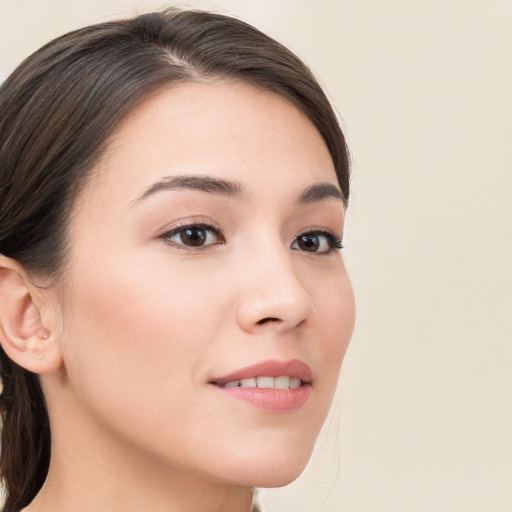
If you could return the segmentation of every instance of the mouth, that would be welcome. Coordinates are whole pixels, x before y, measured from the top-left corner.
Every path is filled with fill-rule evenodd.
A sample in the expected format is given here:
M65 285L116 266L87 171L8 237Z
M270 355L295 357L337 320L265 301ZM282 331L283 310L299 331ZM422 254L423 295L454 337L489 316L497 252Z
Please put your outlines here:
M285 362L271 360L238 370L228 375L213 379L208 383L226 396L243 401L264 410L276 412L284 412L299 409L308 399L312 385L312 371L304 362L297 360L293 360Z
M295 389L303 385L303 383L300 378L287 376L272 377L268 376L260 376L256 377L251 377L238 380L233 380L223 383L212 383L224 388L232 388L236 387L243 388L280 389Z

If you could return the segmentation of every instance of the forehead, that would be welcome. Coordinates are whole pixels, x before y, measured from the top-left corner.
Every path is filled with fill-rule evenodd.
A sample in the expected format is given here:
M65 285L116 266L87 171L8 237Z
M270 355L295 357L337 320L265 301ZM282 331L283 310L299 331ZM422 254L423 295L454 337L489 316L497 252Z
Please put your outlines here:
M270 186L281 191L299 189L319 181L337 183L333 164L323 138L305 115L289 102L277 94L245 83L221 80L207 83L184 83L159 92L136 108L121 125L113 136L99 173L98 188L111 194L113 186L117 194L125 195L125 200L130 201L155 180L178 174L201 174L239 181L249 188L259 189Z

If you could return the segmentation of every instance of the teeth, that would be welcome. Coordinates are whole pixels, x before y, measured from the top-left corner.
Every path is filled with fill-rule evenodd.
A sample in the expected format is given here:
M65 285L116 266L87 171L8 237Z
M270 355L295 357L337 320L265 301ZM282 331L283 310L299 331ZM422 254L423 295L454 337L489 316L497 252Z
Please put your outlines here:
M290 378L290 383L289 385L290 389L295 389L301 386L301 381L299 378L293 377L295 378Z
M229 381L222 385L222 387L235 387L252 388L254 387L270 389L270 388L277 389L297 389L301 384L301 378L285 376L275 377L260 376L255 378L248 378L237 381Z
M257 377L257 387L262 388L274 388L275 379L273 377L269 377L261 376L262 377Z
M282 376L274 379L274 387L277 389L289 389L290 387L290 378L286 376Z

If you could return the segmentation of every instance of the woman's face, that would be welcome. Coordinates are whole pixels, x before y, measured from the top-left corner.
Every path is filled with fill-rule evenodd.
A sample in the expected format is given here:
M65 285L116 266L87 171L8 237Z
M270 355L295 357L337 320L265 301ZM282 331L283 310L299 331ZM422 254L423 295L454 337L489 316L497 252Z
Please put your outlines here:
M77 199L70 222L70 251L61 298L65 321L56 333L63 356L61 391L49 390L49 407L56 435L75 436L78 444L106 438L110 449L202 477L254 486L281 486L298 476L309 459L317 435L327 413L353 326L354 306L351 286L337 244L343 230L344 211L331 158L321 136L306 117L281 97L241 83L220 81L206 84L183 84L160 93L141 105L120 127L90 183ZM58 408L52 400L52 393L60 398Z

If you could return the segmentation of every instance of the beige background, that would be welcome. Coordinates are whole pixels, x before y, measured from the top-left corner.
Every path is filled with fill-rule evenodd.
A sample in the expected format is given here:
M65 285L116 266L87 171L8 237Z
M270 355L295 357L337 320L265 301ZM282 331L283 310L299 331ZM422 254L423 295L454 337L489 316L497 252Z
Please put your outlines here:
M502 0L462 0L208 1L197 1L186 4L236 14L278 38L301 55L317 72L341 114L354 159L354 196L350 211L345 256L353 278L358 304L358 325L344 367L338 399L314 459L300 481L284 489L266 492L269 512L512 512L512 108L512 2ZM51 38L82 25L165 5L165 1L103 0L0 0L0 82L23 57Z

